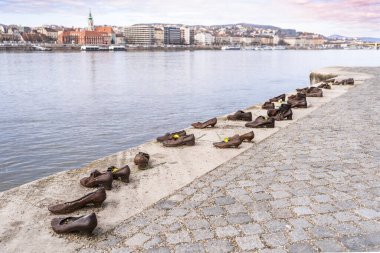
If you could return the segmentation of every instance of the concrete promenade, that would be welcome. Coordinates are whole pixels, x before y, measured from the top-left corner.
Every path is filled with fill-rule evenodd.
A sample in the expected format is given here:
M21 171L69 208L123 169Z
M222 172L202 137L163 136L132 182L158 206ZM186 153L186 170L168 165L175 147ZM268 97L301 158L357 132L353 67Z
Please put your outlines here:
M378 112L380 108L380 68L336 68L323 71L356 78L357 84L352 87L335 87L331 90L324 90L325 97L308 99L311 105L308 109L294 109L293 121L276 122L276 129L252 129L256 134L255 143L245 143L238 149L220 150L213 147L212 142L235 133L245 133L252 130L244 127L244 123L227 121L224 116L218 118L218 126L214 129L202 130L188 129L189 133L194 133L197 138L197 146L174 149L162 148L160 144L152 142L97 160L83 168L62 172L10 190L0 194L0 252L218 252L293 252L380 251L380 116ZM94 169L103 170L111 165L121 166L129 163L132 169L131 182L127 184L115 181L112 191L107 191L107 198L101 208L87 208L74 212L72 216L83 215L93 211L98 215L98 225L93 236L75 235L57 235L51 230L50 221L55 216L49 213L46 206L65 200L72 200L94 190L81 187L77 181ZM145 151L151 154L151 169L139 171L131 164L137 151ZM255 117L266 112L254 106L249 109ZM360 81L369 76L373 78Z
M227 252L279 252L380 251L380 88L380 68L357 68L344 70L373 74L374 78L367 80L336 99L322 106L297 122L282 129L267 139L171 195L122 223L109 233L92 241L90 238L81 252Z

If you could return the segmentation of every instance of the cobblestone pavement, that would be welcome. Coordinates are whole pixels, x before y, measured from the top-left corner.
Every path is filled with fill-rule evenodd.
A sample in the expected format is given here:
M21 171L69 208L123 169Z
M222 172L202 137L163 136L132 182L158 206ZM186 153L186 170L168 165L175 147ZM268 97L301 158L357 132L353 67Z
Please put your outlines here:
M97 243L96 248L87 248L82 251L141 252L292 252L343 251L380 251L380 88L380 69L363 69L362 72L377 73L377 77L359 85L340 97L316 110L308 116L284 129L239 156L202 177L121 224Z

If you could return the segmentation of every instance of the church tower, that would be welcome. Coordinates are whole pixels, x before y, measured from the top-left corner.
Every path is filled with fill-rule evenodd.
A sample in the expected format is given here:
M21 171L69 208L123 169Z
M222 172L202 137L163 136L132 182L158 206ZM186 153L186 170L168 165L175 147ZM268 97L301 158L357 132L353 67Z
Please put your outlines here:
M91 10L89 11L88 24L88 30L90 31L94 31L94 22L92 17Z

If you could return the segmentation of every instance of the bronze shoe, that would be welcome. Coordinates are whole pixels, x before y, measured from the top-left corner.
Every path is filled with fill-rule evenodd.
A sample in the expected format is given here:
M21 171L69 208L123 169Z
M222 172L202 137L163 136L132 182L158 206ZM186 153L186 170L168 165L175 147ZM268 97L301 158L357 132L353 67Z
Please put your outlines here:
M306 87L308 88L296 89L298 93L305 94L307 98L308 97L323 97L323 93L321 89L317 87Z
M113 176L111 172L100 173L100 172L96 170L92 172L89 177L82 178L80 181L81 185L85 187L92 188L100 186L102 186L107 190L111 190L112 186Z
M149 154L141 152L140 152L135 156L134 161L134 162L136 166L137 164L139 169L143 169L147 167L150 157Z
M119 177L121 181L127 183L129 183L129 178L131 171L128 165L125 166L121 168L118 168L114 166L109 167L107 170L107 172L111 172L112 174L113 179L118 179Z
M236 113L232 115L228 115L227 118L229 120L234 120L251 121L252 119L252 113L250 112L245 112L241 110L237 111Z
M267 109L265 110L271 109L275 109L274 103L268 101L266 102L262 105L262 109Z
M240 140L250 142L254 139L255 136L253 131L252 131L250 132L249 132L245 134L239 136ZM233 138L232 136L231 138Z
M157 140L158 142L162 142L166 140L170 140L174 138L174 136L184 136L186 135L186 131L182 130L183 131L180 131L172 133L168 133L163 136L157 138Z
M214 146L218 148L237 148L241 145L242 141L239 135L235 135L235 136L229 138L225 138L224 141L213 143Z
M191 135L183 136L180 137L176 139L168 140L167 140L163 142L163 146L168 147L176 147L185 145L190 146L196 145L195 144L195 137L192 133Z
M272 118L266 118L262 116L260 116L256 118L255 121L251 122L245 124L246 127L257 128L274 128L275 126L275 120Z
M347 78L349 79L344 79L340 81L335 80L333 84L336 85L354 85L354 79L352 78Z
M327 83L323 82L325 83L320 84L318 87L318 88L325 89L331 89L331 85Z
M47 207L49 211L55 214L65 214L70 213L87 206L91 205L95 207L100 207L106 198L106 192L104 188L101 188L96 191L88 194L78 199L73 201L55 205Z
M295 95L289 96L288 99L287 103L291 105L292 108L307 108L307 105L306 94L298 93Z
M270 99L269 102L274 102L285 101L286 95L284 94L282 94L278 96Z
M208 127L208 126L213 127L217 124L217 118L212 118L214 119L211 119L202 123L200 122L198 122L191 124L194 128L201 129Z
M287 120L292 120L292 114L291 105L287 104L281 104L280 108L278 109L271 109L267 111L267 114L268 116L273 118L278 121Z
M60 234L62 233L81 232L91 234L94 229L96 228L97 224L97 218L95 213L90 213L92 214L78 217L76 217L56 218L52 219L51 224L53 231Z

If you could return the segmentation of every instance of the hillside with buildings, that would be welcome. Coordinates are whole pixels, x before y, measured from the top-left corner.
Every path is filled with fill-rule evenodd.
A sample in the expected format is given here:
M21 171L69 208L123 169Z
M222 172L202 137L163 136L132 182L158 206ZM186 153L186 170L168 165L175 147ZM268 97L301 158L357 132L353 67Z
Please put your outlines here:
M66 27L54 25L47 25L39 27L28 27L16 25L4 25L0 24L0 42L4 43L8 42L47 43L67 45L123 45L151 47L200 46L205 47L209 46L228 47L243 47L247 48L251 47L282 46L287 48L304 49L357 48L367 46L364 39L356 38L350 38L342 36L332 36L326 37L322 35L309 32L304 32L267 25L260 25L244 23L234 24L205 26L201 25L163 24L158 23L144 24L138 24L130 26L95 26L94 19L90 11L87 21L87 28L82 28ZM374 38L369 42L377 42Z

